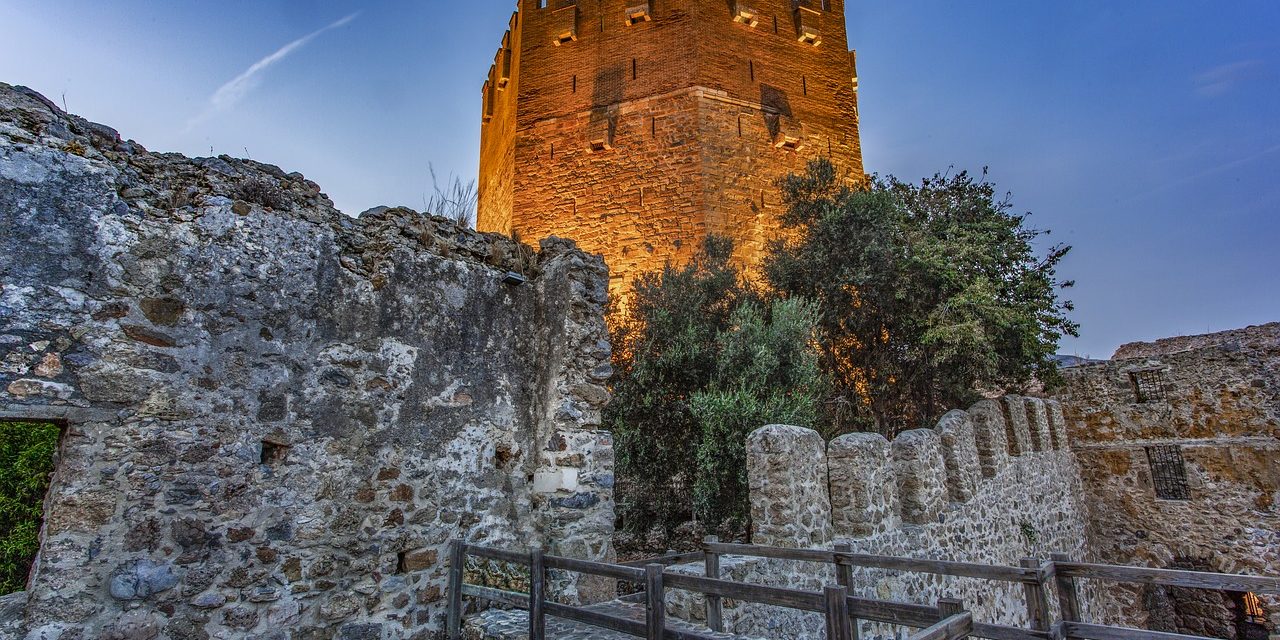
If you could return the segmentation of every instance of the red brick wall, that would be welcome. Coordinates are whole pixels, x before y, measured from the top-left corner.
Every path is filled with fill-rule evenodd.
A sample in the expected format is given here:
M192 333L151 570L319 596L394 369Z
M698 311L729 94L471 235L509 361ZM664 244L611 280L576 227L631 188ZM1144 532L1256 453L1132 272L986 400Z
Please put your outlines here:
M689 256L709 229L736 237L743 261L753 263L767 240L777 234L777 178L802 169L807 160L828 155L855 180L862 177L853 62L847 46L841 0L830 0L830 11L820 12L821 46L798 42L792 0L762 0L750 3L760 17L756 28L734 22L729 0L652 0L649 21L627 26L624 9L642 3L635 0L584 1L577 5L577 40L556 46L553 41L564 25L563 0L539 10L536 0L524 0L511 42L516 54L512 83L500 95L482 136L480 229L519 233L530 242L552 234L575 239L586 250L604 254L612 272L615 291L638 272ZM776 149L774 135L779 127L803 140L799 150ZM592 141L610 141L610 148L591 150Z

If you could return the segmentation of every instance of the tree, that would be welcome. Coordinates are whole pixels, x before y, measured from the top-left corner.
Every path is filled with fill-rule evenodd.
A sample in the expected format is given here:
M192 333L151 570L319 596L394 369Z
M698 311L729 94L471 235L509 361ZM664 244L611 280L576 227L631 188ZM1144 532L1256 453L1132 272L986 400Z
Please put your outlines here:
M888 435L927 424L950 408L965 406L977 399L979 390L1015 389L1036 380L1051 384L1059 379L1051 358L1062 335L1078 335L1078 326L1066 317L1073 305L1058 298L1058 290L1073 284L1057 280L1056 268L1071 248L1057 244L1039 258L1032 243L1045 233L1025 226L1026 216L1011 214L1008 198L997 199L993 185L964 174L928 178L915 185L892 178L876 179L864 187L846 186L828 160L811 161L805 173L786 177L780 184L787 209L781 219L789 237L773 242L764 265L765 278L779 297L802 297L817 303L821 365L834 386L828 414L834 431L876 430Z
M821 395L815 354L810 348L816 311L803 301L793 300L770 306L731 263L732 241L712 235L689 264L680 268L672 266L636 278L626 305L611 317L614 357L613 399L605 419L615 434L618 459L618 507L620 528L642 534L656 526L667 536L696 516L704 529L745 531L747 504L745 442L748 432L771 422L813 421Z
M36 423L0 422L0 595L24 590L31 564L38 551L44 499L53 467L53 456L58 443L59 429L55 425Z

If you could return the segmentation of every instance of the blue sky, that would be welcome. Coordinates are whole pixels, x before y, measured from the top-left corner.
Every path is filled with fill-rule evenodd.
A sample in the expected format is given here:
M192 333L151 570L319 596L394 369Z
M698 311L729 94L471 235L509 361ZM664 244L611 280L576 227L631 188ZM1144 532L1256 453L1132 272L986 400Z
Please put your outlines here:
M1051 239L1076 246L1062 272L1079 283L1071 292L1084 335L1063 345L1063 352L1105 358L1122 342L1280 321L1280 1L1078 0L847 0L851 45L858 49L864 150L868 170L916 179L938 171L990 167L990 176L1039 227L1054 230ZM352 214L381 203L420 207L430 184L429 166L470 179L478 165L479 89L514 4L507 1L388 1L0 0L0 81L31 86L83 116L110 125L155 151L246 156L301 172L320 183L341 209Z

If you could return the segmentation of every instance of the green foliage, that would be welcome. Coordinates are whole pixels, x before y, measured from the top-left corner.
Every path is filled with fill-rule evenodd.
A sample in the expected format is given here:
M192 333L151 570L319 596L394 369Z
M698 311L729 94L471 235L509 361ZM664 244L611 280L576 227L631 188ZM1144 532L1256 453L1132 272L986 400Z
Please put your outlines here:
M59 429L56 425L42 423L0 422L0 595L23 590L32 561L38 550L44 497L53 467L53 458L59 438Z
M772 305L771 316L766 318L761 304L745 303L733 313L731 327L718 335L719 357L715 376L706 389L692 394L692 412L703 430L697 453L697 470L693 494L696 518L710 530L746 531L750 507L744 441L753 430L768 424L815 425L824 387L811 345L817 309L801 300L785 300Z
M696 491L696 512L704 527L714 531L724 524L741 529L747 513L744 447L746 434L764 424L809 419L814 415L818 373L815 356L809 350L814 310L800 301L770 307L731 263L732 242L711 236L697 256L683 269L669 265L661 272L642 275L634 283L625 307L611 318L615 356L614 399L605 418L615 433L618 458L620 527L640 534L657 525L668 535L694 517Z
M1044 233L1025 226L1026 216L1010 214L1008 200L997 200L993 185L965 174L927 178L917 185L882 178L859 190L844 185L828 160L812 161L803 175L791 175L780 183L788 209L782 218L792 237L774 242L765 265L766 278L778 295L812 300L819 305L818 334L822 367L834 385L829 416L835 431L877 430L888 435L928 423L950 408L968 405L981 389L1014 389L1036 379L1051 385L1059 379L1051 358L1062 335L1076 335L1078 327L1064 316L1073 306L1057 297L1058 289L1072 284L1056 280L1056 267L1071 248L1056 245L1039 259L1032 243Z

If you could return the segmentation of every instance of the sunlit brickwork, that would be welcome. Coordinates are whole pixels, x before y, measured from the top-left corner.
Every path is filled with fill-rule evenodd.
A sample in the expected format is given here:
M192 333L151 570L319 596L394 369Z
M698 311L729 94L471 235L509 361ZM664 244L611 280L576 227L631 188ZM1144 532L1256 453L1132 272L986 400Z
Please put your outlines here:
M514 233L529 243L553 234L573 239L585 250L603 254L611 270L611 288L617 293L635 274L690 257L708 231L734 236L742 263L753 264L776 233L781 206L775 181L817 157L829 157L852 181L864 178L859 138L855 61L847 43L843 0L763 0L747 3L718 0L604 0L589 2L521 0L483 88L483 123L478 224L481 230Z

